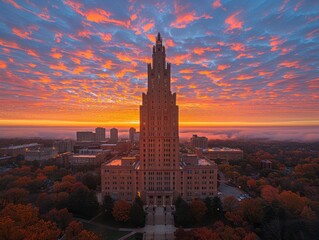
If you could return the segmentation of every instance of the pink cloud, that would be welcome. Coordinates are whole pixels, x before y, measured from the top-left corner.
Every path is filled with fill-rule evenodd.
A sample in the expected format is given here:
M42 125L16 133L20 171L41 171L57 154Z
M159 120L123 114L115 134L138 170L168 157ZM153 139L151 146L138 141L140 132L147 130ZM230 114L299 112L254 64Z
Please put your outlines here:
M174 5L174 9L175 17L176 17L175 21L171 22L170 26L176 28L184 28L191 23L195 21L203 18L206 19L212 19L212 16L205 14L201 16L196 16L196 12L194 10L190 11L187 10L187 6L180 4L177 2L175 2Z
M231 15L227 18L226 18L225 22L228 26L226 30L227 31L231 31L237 29L242 29L243 27L243 21L241 21L238 17L239 13L240 14L239 10L238 12L236 12Z

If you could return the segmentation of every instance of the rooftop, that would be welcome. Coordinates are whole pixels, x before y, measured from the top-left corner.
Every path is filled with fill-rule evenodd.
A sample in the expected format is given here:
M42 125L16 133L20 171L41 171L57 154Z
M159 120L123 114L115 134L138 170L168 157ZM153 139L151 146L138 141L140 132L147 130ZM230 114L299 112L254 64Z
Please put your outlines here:
M10 146L2 148L3 149L13 149L26 148L39 146L41 144L35 143L29 143L31 144L26 144L14 146Z
M225 147L221 148L215 147L216 148L207 149L203 149L203 152L211 152L222 151L226 151L224 152L229 151L235 151L242 152L242 151L241 149L237 149Z

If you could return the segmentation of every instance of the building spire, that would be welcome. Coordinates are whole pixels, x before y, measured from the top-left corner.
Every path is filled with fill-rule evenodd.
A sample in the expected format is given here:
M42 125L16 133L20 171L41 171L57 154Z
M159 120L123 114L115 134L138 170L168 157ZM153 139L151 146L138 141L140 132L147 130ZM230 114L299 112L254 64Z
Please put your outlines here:
M156 38L156 45L162 45L162 39L159 31L158 34Z

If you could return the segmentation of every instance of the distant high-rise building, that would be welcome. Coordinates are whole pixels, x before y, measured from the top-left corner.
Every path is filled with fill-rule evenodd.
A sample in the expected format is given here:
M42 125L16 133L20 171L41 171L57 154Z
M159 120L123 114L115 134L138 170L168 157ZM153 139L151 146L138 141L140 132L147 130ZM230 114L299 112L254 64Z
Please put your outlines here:
M198 137L197 135L193 135L193 137L191 139L191 146L195 148L199 148L206 149L208 148L208 139L205 137Z
M58 141L54 141L53 146L58 152L59 153L69 152L73 152L74 142L73 140L56 140Z
M129 131L129 139L131 143L134 143L135 141L134 136L136 132L136 129L134 128L130 128Z
M95 129L95 140L98 141L105 141L105 128L99 127Z
M117 143L118 141L118 129L114 128L113 128L111 129L110 130L110 143Z
M86 141L88 142L95 141L95 133L90 131L79 131L81 132L76 132L77 137L77 141Z

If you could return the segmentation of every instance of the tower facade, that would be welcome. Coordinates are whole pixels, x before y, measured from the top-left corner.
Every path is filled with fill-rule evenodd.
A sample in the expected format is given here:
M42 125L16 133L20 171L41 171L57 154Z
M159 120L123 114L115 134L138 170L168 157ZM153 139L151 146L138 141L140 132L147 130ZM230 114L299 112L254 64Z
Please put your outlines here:
M114 128L113 128L111 129L110 130L110 143L117 143L118 141L118 129Z
M179 168L179 146L178 123L178 107L176 104L176 93L171 92L170 76L171 72L170 64L166 62L166 55L160 34L156 36L156 44L153 48L152 59L152 63L148 65L148 84L147 93L142 93L142 104L140 107L140 177L145 180L142 183L142 193L144 193L145 197L158 203L166 202L174 193L178 188L176 172Z
M160 34L158 34L152 50L152 63L147 65L148 75L148 83L147 92L142 94L142 104L140 110L139 157L128 160L128 158L114 159L101 165L101 189L103 194L107 194L116 199L125 199L129 201L134 200L135 196L140 195L146 205L171 205L176 197L180 196L189 201L195 198L200 198L211 197L217 194L217 166L214 162L207 159L200 159L196 157L190 161L182 161L179 155L179 138L178 115L178 107L176 104L176 94L171 92L171 86L170 82L171 68L170 64L166 62L166 55Z

